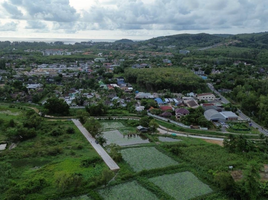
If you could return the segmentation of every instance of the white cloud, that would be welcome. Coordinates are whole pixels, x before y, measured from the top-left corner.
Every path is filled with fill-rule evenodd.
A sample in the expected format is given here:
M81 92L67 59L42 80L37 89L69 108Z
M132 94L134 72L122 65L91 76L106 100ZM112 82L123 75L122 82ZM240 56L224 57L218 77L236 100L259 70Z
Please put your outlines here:
M16 19L21 23L27 21L24 31L39 30L38 32L50 30L53 35L59 33L63 34L67 33L76 36L82 35L91 31L95 34L97 30L106 31L123 34L137 36L142 36L146 31L147 37L149 32L153 34L163 33L194 32L209 32L213 33L217 32L230 33L245 32L251 30L251 32L265 31L268 27L268 23L266 19L268 12L268 7L265 1L259 0L215 0L211 1L207 0L114 0L92 0L88 1L82 0L48 0L44 1L22 0L5 0L0 7L0 19ZM22 30L23 25L18 27Z

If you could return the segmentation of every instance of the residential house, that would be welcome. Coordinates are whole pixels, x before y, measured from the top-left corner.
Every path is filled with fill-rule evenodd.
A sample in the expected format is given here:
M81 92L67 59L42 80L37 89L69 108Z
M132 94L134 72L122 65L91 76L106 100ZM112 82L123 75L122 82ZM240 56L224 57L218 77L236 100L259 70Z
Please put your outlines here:
M183 108L177 108L176 110L175 108L175 112L176 118L178 118L179 120L180 117L188 115L190 113L187 109Z
M150 93L149 93L140 92L136 94L135 98L138 99L154 99L155 98L154 95L153 95Z
M209 101L214 101L215 99L215 95L211 93L201 93L203 94L199 94L198 93L197 98L200 102L202 100Z
M173 111L173 108L170 106L160 106L160 109L163 111Z
M166 111L161 114L159 115L162 117L169 118L173 115L171 114L173 113Z
M161 98L157 98L155 99L154 99L158 104L159 105L163 105L164 103Z

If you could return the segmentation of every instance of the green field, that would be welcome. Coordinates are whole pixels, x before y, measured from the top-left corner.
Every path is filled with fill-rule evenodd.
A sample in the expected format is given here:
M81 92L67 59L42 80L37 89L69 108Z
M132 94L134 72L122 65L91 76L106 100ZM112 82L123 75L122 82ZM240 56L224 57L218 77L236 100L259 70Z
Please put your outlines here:
M211 188L207 185L203 183L194 175L190 172L184 172L180 173L165 175L157 177L151 178L148 180L150 181L159 187L165 192L171 196L178 200L186 200L194 198L203 195L213 192Z
M99 194L105 199L110 200L127 200L125 199L134 200L143 200L141 199L148 200L154 200L158 199L155 195L146 189L139 185L136 181L126 183L117 185L110 188L106 188L101 190L99 190Z
M158 151L156 148L152 147L141 147L139 148L132 148L124 149L121 151L123 158L131 167L135 172L138 172L144 170L149 170L158 168L162 168L170 166L177 165L178 163L171 158Z
M12 176L8 174L4 174L4 171L0 172L1 177L5 178L5 182L0 182L0 199L18 198L18 196L25 196L25 199L47 199L49 196L55 198L62 193L69 192L74 190L78 191L87 187L91 184L96 184L96 180L100 179L103 170L108 168L97 153L71 121L44 121L36 137L20 142L17 147L9 151L3 151L0 156L1 157L0 166L12 172ZM56 128L62 130L62 134L57 136L53 136L49 133ZM65 130L69 127L74 128L75 132L72 134L68 134ZM82 165L85 161L90 164L86 165ZM13 180L15 184L11 184Z
M159 141L164 142L178 142L182 140L172 138L170 137L160 137L162 136L158 137Z

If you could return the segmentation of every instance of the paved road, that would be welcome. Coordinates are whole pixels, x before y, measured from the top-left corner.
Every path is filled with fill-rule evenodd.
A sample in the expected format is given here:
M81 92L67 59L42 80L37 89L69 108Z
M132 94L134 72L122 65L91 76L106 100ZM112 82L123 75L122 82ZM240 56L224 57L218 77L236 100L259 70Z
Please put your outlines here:
M159 126L160 127L156 130L158 130L160 134L166 134L179 136L186 137L196 138L200 139L213 140L222 141L225 139L221 138L210 137L200 136L191 135L180 133L179 132L169 129L162 129L165 127Z
M92 137L90 133L86 130L80 122L79 120L73 119L72 120L73 122L81 132L86 138L93 147L102 158L106 164L111 170L115 171L120 169L120 168L115 162L102 147L102 146L98 144L95 142L95 138Z
M240 110L238 110L239 116L241 118L244 120L250 120L251 122L252 127L257 128L259 131L260 132L266 135L268 135L268 130L264 129L262 129L264 128L252 120ZM215 89L211 83L207 83L208 87L214 92L221 97L221 100L222 102L228 104L226 103L231 103L216 90Z
M249 122L252 126L253 127L258 129L259 131L260 132L266 135L268 135L268 131L258 124L252 120L240 110L238 110L239 116L241 118L244 120L250 120L250 122Z
M210 89L211 90L221 98L222 103L226 104L230 103L229 100L228 100L223 96L216 90L215 90L214 86L210 83L207 83L207 84Z

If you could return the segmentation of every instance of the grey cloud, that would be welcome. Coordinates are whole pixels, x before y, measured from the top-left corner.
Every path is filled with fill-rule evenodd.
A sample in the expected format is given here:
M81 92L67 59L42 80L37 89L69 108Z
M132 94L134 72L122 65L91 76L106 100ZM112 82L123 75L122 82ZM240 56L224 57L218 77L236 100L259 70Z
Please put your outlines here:
M4 6L7 12L14 9L13 18L19 17L21 11L15 9L16 5L27 12L23 17L32 21L53 21L52 30L69 33L75 33L79 31L90 30L166 30L173 30L177 31L186 30L227 30L234 27L239 28L249 27L256 30L268 28L268 24L266 17L268 14L268 8L263 0L215 0L211 1L207 0L156 0L148 4L144 3L140 0L119 0L100 2L96 0L97 4L89 9L84 11L80 14L72 7L69 4L69 0L45 0L41 1L27 0L8 0ZM28 24L27 28L42 29L42 25L34 24Z
M262 24L266 24L266 21L264 13L268 14L268 9L265 5L265 2L258 0L218 0L213 1L195 0L190 0L186 1L180 0L157 0L149 6L144 4L140 1L132 0L122 0L115 3L116 9L113 8L95 7L83 13L83 20L92 24L97 22L99 29L156 29L154 28L177 30L189 30L226 29L234 27L232 26L244 27L250 22L254 28L254 26L261 26L260 23L252 23L258 21L264 22Z
M44 22L38 21L28 21L27 23L28 25L24 28L29 29L47 29L48 28L46 24Z
M15 6L11 4L8 4L7 2L3 2L5 3L2 3L3 8L12 16L15 18L22 17L23 15L23 13Z
M0 31L16 31L17 30L17 26L18 24L14 22L9 22L11 23L1 24L0 22Z
M7 5L11 7L19 6L23 8L27 13L27 16L24 16L28 19L34 19L51 21L64 22L70 22L77 21L80 17L76 10L72 7L69 4L69 0L49 0L43 1L23 0L11 0L5 3Z

